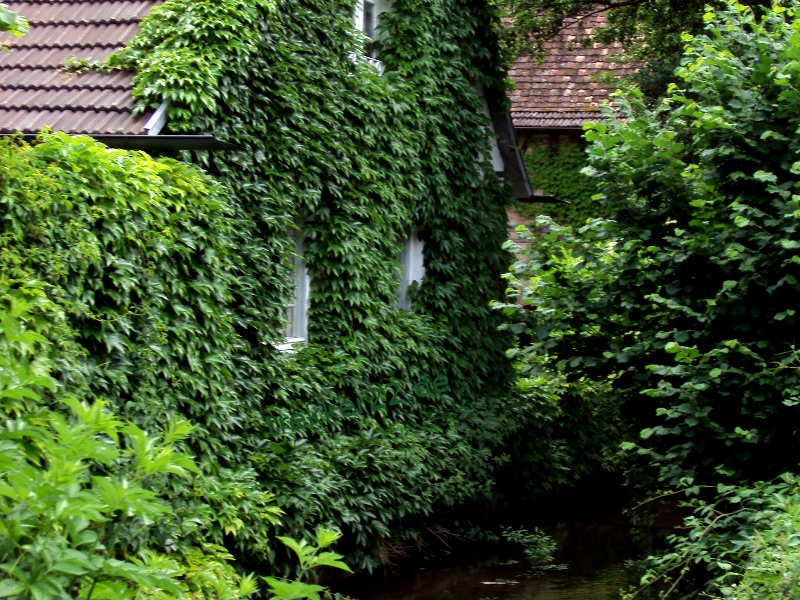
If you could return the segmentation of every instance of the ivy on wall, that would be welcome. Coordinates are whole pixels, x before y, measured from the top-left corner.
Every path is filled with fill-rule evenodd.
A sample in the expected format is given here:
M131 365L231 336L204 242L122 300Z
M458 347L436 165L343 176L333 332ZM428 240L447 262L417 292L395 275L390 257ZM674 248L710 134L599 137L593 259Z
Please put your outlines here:
M532 144L525 151L524 158L531 182L532 189L546 195L550 195L570 203L547 204L535 203L518 205L517 209L522 216L533 219L538 215L547 215L560 225L577 227L585 224L586 220L601 216L599 204L590 200L597 191L596 182L580 172L587 164L587 159L584 141L576 141L572 140L553 145L543 146Z
M214 222L194 200L192 214L181 207L179 188L167 222L148 220L146 204L108 217L96 214L95 203L110 203L109 192L91 191L80 174L64 175L81 184L63 200L81 207L79 219L60 213L44 238L37 234L48 211L32 207L20 228L29 232L28 245L57 262L86 243L97 251L97 262L35 273L58 287L90 353L88 385L126 416L157 426L177 412L198 423L191 443L204 476L201 488L219 515L210 537L236 551L246 564L282 560L265 549L271 523L260 515L269 492L286 511L280 531L298 537L319 521L342 529L352 565L371 568L382 537L412 538L428 517L489 494L505 441L520 425L505 400L512 374L505 352L508 336L497 329L503 317L488 302L502 297L510 255L501 249L506 233L506 189L487 159L476 169L476 156L491 157L481 90L491 102L504 103L504 73L497 55L497 10L481 1L396 0L383 25L386 36L379 49L387 75L347 56L361 44L352 26L352 0L221 1L171 0L154 9L131 46L111 63L137 69L135 94L143 107L170 100L169 132L211 133L244 148L233 153L184 153L181 157L202 167L221 183L209 197ZM291 293L292 273L287 267L293 226L301 228L312 281L308 346L292 355L279 354L272 345L282 340L284 307ZM412 226L425 242L426 276L413 298L413 311L396 309L400 249ZM399 387L400 408L377 414L349 414L340 408L359 401L372 386L390 383ZM424 395L414 393L416 384L442 377L448 385ZM189 507L197 490L169 491ZM322 409L330 415L322 424L302 416ZM171 253L160 250L172 237L180 243ZM277 432L272 424L289 420L293 426Z

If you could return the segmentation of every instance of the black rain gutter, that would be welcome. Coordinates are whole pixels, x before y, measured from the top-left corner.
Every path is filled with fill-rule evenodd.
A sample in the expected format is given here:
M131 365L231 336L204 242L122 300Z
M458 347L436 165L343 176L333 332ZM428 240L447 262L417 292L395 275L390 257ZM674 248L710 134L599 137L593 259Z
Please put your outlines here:
M562 127L552 126L515 126L516 132L527 134L555 134L578 133L583 133L584 131L583 126L566 126Z
M211 135L148 135L114 134L95 134L91 137L111 148L131 150L140 150L148 152L183 150L224 150L231 151L244 149L242 146L221 140ZM19 136L27 142L34 144L39 134L0 133L0 137L8 137Z
M556 204L573 204L566 200L561 199L551 195L537 194L532 194L527 198L518 200L519 202L524 203Z

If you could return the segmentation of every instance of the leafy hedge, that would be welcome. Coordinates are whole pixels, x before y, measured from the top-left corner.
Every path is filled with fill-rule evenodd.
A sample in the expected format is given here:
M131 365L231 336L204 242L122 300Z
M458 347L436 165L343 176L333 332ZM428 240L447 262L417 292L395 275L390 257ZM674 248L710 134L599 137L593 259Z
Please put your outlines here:
M192 484L170 487L170 494L181 498L175 518L158 533L164 546L181 537L180 522L184 514L194 515L199 498L213 509L208 516L209 537L219 544L234 534L238 543L266 556L271 506L253 468L235 454L243 423L260 422L260 405L241 399L236 379L248 376L248 364L241 358L243 344L236 333L233 291L238 282L235 260L241 229L236 227L225 204L221 186L189 165L168 159L156 161L142 153L112 151L89 138L51 134L42 136L33 148L10 139L0 143L0 205L5 216L1 242L0 271L6 279L39 280L48 284L48 295L63 309L69 326L60 336L54 357L58 382L79 396L108 398L114 409L147 431L158 431L179 414L196 424L191 448L198 457L202 472ZM135 527L127 533L129 541L141 538Z
M189 443L202 472L193 487L171 488L178 523L203 493L212 509L209 539L235 550L245 564L283 560L265 544L270 532L268 493L287 511L279 531L299 538L317 521L342 529L356 567L376 565L376 545L386 536L413 537L428 515L489 494L504 440L518 427L502 398L512 374L504 352L508 337L496 329L503 319L488 303L501 295L508 255L500 249L505 236L505 189L487 160L476 169L476 156L491 156L479 86L491 101L502 102L503 73L496 57L496 11L478 2L396 0L380 55L388 67L385 78L347 56L360 45L351 23L351 1L232 2L172 0L155 9L120 62L137 67L136 92L144 105L170 98L170 131L209 132L244 146L242 152L183 154L207 170L220 184L171 159L152 161L140 154L112 152L88 140L45 136L36 147L3 143L3 270L47 281L89 355L60 365L59 379L107 398L116 411L152 431L178 413L197 425ZM309 322L311 344L291 356L276 352L293 275L287 267L293 224L302 224L306 257L313 276ZM354 418L336 410L325 425L275 433L270 421L359 400L372 385L394 382L402 389L402 411ZM426 276L410 311L396 309L399 274L398 254L410 226L425 240ZM450 389L421 399L412 393L416 383L445 376ZM171 539L173 523L160 533L163 543Z

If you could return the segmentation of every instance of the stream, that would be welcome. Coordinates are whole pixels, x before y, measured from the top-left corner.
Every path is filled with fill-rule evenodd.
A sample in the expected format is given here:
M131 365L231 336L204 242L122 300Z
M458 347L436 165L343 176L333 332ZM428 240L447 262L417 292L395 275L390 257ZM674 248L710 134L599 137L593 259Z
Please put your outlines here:
M573 523L556 525L544 529L558 541L557 563L566 566L561 570L551 570L535 576L526 573L525 557L519 548L508 544L487 545L467 555L446 559L438 563L395 575L359 575L337 586L335 590L344 593L357 600L609 600L619 598L619 590L636 582L636 574L625 563L638 555L638 550L630 536L630 527L616 525Z

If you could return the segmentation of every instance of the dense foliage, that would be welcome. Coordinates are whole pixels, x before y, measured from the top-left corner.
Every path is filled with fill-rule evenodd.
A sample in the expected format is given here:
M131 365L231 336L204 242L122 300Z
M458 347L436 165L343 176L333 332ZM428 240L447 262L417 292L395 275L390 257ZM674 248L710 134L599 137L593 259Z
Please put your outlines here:
M800 285L800 180L799 39L796 34L796 2L785 8L775 7L760 19L738 3L705 15L706 33L688 37L684 65L676 72L681 81L651 110L635 90L618 98L621 121L607 111L607 123L588 128L590 174L598 178L600 206L612 219L592 221L575 235L565 230L533 247L529 261L518 266L517 275L532 279L520 312L534 342L523 351L574 382L610 383L614 395L626 404L624 414L642 429L639 453L658 466L661 484L697 499L699 520L688 537L676 538L677 560L655 559L654 578L672 580L665 590L695 598L698 588L726 568L753 580L759 572L742 564L748 550L728 553L725 540L745 538L753 549L760 544L733 519L718 521L710 542L707 505L725 516L737 510L735 496L723 491L797 470L800 378L796 300ZM677 579L679 570L691 563L690 576Z
M648 559L651 568L644 576L639 586L629 591L625 598L637 598L643 591L660 588L659 598L673 597L696 598L698 593L716 600L727 598L739 600L789 600L797 597L800 587L800 498L797 475L787 473L773 481L744 486L719 485L714 501L694 500L695 513L685 520L685 530L670 536L670 549L662 554Z
M535 234L523 227L518 228L523 244L516 249L519 259L508 276L510 297L509 303L495 303L519 321L512 327L519 337L519 345L508 353L514 358L518 373L516 397L525 401L519 404L520 417L525 423L526 435L514 438L512 458L516 487L537 495L566 491L585 478L620 468L618 447L628 433L627 418L621 413L624 397L614 390L611 381L572 374L566 359L545 349L548 338L562 335L557 322L545 322L551 316L558 319L562 311L570 310L579 302L587 303L589 313L598 296L597 290L615 277L604 263L601 268L583 268L580 249L581 241L575 238L568 227L562 227L547 216L538 216L535 224L549 230L547 234Z
M380 55L387 73L380 78L372 66L352 58L363 42L352 28L352 2L308 1L277 4L170 1L154 11L122 60L137 68L136 93L144 105L171 100L169 127L172 132L209 132L244 146L243 152L185 157L201 164L231 187L230 205L248 238L239 251L242 285L235 291L240 334L251 346L253 374L239 380L241 397L256 399L276 416L289 417L312 408L357 401L369 385L398 382L408 394L401 410L377 420L371 416L332 419L324 429L302 426L265 445L263 432L248 442L262 476L288 512L285 522L293 533L313 518L336 524L363 549L395 531L400 520L488 493L498 446L514 425L499 401L511 373L503 354L506 337L495 329L501 320L488 307L489 300L502 294L501 275L509 258L500 249L505 235L504 190L486 160L476 169L476 156L489 156L481 88L491 102L502 102L503 81L496 56L495 13L481 2L396 2L384 20ZM279 357L255 342L275 342L280 334L274 322L286 301L291 274L279 269L280 259L289 247L288 227L301 229L312 281L308 347L289 357ZM414 312L397 310L398 254L410 228L418 231L425 244L425 280L414 296ZM444 376L450 391L421 400L409 393L416 382ZM368 566L371 559L363 556L357 564Z
M161 439L149 436L135 424L121 422L106 410L104 401L89 402L67 394L49 374L53 364L50 355L58 349L48 338L55 335L62 339L66 328L63 314L34 281L22 284L1 280L0 285L0 412L4 419L0 434L0 569L3 573L0 596L13 599L88 598L198 598L212 596L231 600L248 596L255 588L252 578L238 576L229 561L232 557L223 548L206 543L194 545L183 540L171 540L171 556L165 553L155 534L174 508L157 493L198 471L193 461L174 447L192 431L188 422L172 418ZM202 529L210 507L199 507L183 525L181 533L191 539L193 530Z
M203 166L224 186L177 161L109 151L87 139L44 136L35 147L3 142L0 178L3 215L2 270L11 277L45 280L84 350L59 359L54 375L65 384L107 399L114 411L148 431L157 431L178 414L196 426L187 443L200 469L192 485L175 484L169 491L175 513L158 534L164 545L200 501L210 505L204 538L234 552L246 567L289 560L285 549L266 546L273 528L271 493L285 512L277 531L298 538L318 522L340 529L354 567L374 566L382 538L413 538L427 516L489 494L504 440L521 425L501 401L513 373L504 352L509 337L496 329L502 318L488 303L503 294L502 274L510 257L501 248L505 235L505 189L486 158L491 155L482 93L493 103L504 103L502 71L497 58L496 11L480 2L394 1L381 51L388 75L348 56L362 44L352 25L352 1L223 2L172 0L155 9L126 54L115 61L137 68L136 92L144 105L169 100L171 132L211 133L244 147L238 152L182 156ZM312 281L308 344L291 354L278 353L293 276L289 261L294 228L302 230ZM399 250L412 227L425 242L425 279L414 295L413 311L397 309ZM395 383L404 402L379 414L351 414L343 408L368 394L371 385ZM443 377L448 385L423 396L413 393L417 383ZM304 417L323 408L329 415L322 425ZM279 432L270 427L276 422L293 424Z

